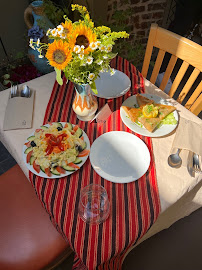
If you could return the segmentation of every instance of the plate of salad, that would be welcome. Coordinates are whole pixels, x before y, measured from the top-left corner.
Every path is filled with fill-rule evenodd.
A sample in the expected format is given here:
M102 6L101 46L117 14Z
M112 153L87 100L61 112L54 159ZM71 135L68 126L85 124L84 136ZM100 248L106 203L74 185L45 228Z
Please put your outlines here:
M79 169L86 161L89 155L90 151L90 143L88 137L84 131L78 126L70 123L58 122L42 125L40 128L35 130L27 139L23 147L23 159L28 169L35 174L41 177L48 178L59 178L64 177L73 173Z

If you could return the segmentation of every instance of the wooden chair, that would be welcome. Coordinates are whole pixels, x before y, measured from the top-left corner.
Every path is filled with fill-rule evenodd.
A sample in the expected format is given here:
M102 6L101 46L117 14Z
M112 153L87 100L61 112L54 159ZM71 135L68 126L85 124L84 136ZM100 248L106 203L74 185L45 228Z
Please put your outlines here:
M177 72L173 82L172 86L169 91L168 95L173 97L175 93L180 90L178 88L182 80L186 79L184 76L190 66L194 67L193 71L187 80L177 98L177 101L182 104L193 113L197 116L202 110L202 82L200 77L202 70L202 46L199 45L188 39L171 32L160 27L156 24L152 24L150 30L145 56L142 69L142 74L146 79L154 47L158 48L159 50L151 76L149 80L154 84L155 84L158 75L166 52L172 55L171 56L164 75L159 88L164 91L170 77L173 71L177 67L176 63L178 59L182 59L182 63ZM194 86L192 85L196 82L200 79L197 87L193 90Z

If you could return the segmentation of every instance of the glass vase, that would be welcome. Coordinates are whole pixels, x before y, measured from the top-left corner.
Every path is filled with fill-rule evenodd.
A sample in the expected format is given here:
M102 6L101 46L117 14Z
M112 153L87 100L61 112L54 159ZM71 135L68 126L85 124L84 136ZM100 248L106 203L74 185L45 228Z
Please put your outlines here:
M77 116L78 119L82 121L87 121L92 120L95 115L96 110L97 112L98 104L96 98L92 95L91 90L91 88L89 84L78 84L74 83L74 88L75 86L76 94L73 103L72 107Z

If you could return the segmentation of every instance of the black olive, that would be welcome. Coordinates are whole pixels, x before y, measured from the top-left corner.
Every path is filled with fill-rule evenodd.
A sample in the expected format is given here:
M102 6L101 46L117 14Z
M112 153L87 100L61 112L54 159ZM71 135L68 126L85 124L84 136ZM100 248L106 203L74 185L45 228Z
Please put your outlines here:
M31 141L31 146L34 147L36 146L36 143L33 141Z
M78 149L78 150L80 153L83 149L79 144Z
M57 127L57 130L60 131L62 130L62 127Z
M80 152L83 150L81 146L79 145L75 145L75 149Z

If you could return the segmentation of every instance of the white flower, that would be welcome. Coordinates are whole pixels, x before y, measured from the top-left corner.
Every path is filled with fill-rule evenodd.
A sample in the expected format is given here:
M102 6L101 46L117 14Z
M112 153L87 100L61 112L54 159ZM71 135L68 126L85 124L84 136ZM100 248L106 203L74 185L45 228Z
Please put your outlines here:
M89 80L89 84L92 84L94 82L90 81Z
M35 50L35 47L33 45L33 39L30 39L29 46L33 49Z
M96 62L98 65L102 65L103 61L104 60L99 60Z
M66 38L66 34L67 33L63 32L61 33L60 34L60 38L65 39Z
M46 36L48 36L51 31L51 29L49 28L46 33Z
M106 50L106 46L102 45L101 44L99 48L100 50L101 51L105 51Z
M95 74L94 73L90 73L88 77L89 80L93 80L95 76Z
M81 49L80 53L84 54L84 50L85 48L83 44L80 48L81 48Z
M92 50L96 50L98 47L97 43L95 42L93 42L89 44L89 46Z
M37 47L41 46L40 45L40 39L38 37L37 42Z
M57 36L57 29L55 28L51 30L52 37L53 36Z
M103 59L108 59L108 57L109 56L105 55L104 54Z
M81 49L82 48L78 45L75 45L73 49L74 52L78 54L79 52L80 54Z
M115 71L112 67L110 71L110 76L114 75L115 73Z
M80 60L83 60L84 56L83 54L79 54L78 56Z
M107 52L111 52L112 50L112 45L108 45L106 49Z
M44 58L44 56L40 54L38 57L39 58Z
M89 56L86 61L86 63L90 65L91 63L92 65L93 60L93 59L94 58Z
M63 28L64 29L62 25L58 25L57 28L58 35L59 34L61 34L63 32Z
M101 43L100 41L97 41L95 42L98 47L102 44Z

